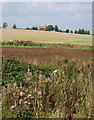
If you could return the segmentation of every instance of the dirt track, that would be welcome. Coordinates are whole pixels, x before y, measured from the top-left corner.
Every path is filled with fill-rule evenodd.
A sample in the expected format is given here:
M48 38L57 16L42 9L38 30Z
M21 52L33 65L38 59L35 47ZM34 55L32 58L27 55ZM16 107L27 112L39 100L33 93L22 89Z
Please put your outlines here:
M71 60L77 60L79 59L84 60L86 61L91 59L92 55L92 50L78 50L74 49L76 50L72 49L58 49L54 48L56 49L50 48L30 48L14 47L3 47L2 49L2 53L5 58L14 58L24 61L30 62L34 61L39 62L50 62L56 59L61 58L67 58Z

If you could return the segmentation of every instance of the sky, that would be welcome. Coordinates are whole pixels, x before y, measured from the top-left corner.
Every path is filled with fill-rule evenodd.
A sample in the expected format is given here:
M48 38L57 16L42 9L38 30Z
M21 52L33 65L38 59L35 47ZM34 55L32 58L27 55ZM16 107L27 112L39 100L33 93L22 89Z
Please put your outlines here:
M93 2L93 0L0 0L3 2Z
M12 25L15 24L16 24L18 28L23 28L35 26L39 26L50 25L50 24L54 25L58 25L60 30L61 29L64 30L68 28L73 30L81 28L87 29L91 31L92 31L92 3L90 2L3 2L2 5L2 22L6 22L8 24L8 28L12 28Z

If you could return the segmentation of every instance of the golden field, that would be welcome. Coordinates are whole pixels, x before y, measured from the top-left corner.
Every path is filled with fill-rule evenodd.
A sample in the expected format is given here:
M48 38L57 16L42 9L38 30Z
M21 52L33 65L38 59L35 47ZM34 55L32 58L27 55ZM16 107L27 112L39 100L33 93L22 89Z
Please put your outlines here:
M2 34L2 38L3 42L5 42L17 40L24 40L28 41L28 40L36 42L49 43L61 43L72 44L87 45L92 45L92 35L82 35L76 34L64 33L56 32L40 31L30 30L14 29L4 29L0 30Z

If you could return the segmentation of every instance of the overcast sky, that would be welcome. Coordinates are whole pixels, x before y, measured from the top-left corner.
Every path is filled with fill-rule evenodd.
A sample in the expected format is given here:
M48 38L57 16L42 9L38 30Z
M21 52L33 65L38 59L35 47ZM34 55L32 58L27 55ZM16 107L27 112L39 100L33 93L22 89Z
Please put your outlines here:
M73 30L76 29L82 28L92 30L92 3L90 2L70 2L50 2L4 2L6 3L2 3L2 18L3 22L7 22L9 29L14 23L18 26L16 27L24 27L22 28L28 27L44 25L48 25L50 24L54 25L58 25L60 29L64 30L68 28Z

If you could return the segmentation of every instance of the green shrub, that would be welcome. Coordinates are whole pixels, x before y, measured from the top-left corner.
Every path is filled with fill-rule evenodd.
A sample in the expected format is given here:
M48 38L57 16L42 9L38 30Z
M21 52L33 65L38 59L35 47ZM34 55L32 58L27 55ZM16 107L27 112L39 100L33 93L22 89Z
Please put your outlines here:
M25 79L25 74L27 70L28 69L26 64L22 62L18 61L14 59L3 59L2 64L3 64L2 69L2 85L7 85L7 83L12 83L17 82L18 85L20 85L20 82L23 86L24 84L24 82L23 82Z
M36 65L30 64L23 62L21 62L17 60L9 58L10 59L3 59L2 64L2 85L7 86L8 83L14 84L13 83L17 82L17 86L18 85L22 84L22 86L28 86L25 80L26 79L26 75L28 71L28 69L31 71L33 76L31 77L38 79L38 75L41 74L42 74L47 77L49 77L51 72L54 70L54 67L52 67L48 65L43 66L41 65Z

